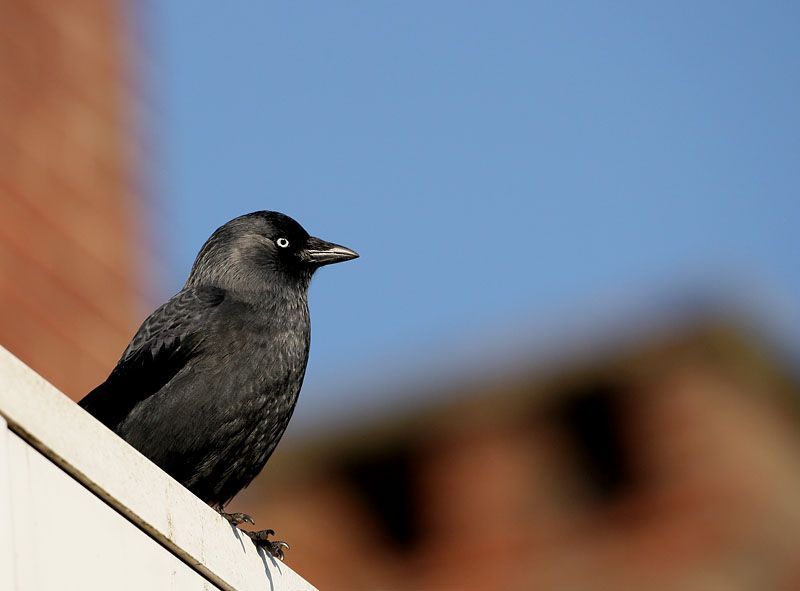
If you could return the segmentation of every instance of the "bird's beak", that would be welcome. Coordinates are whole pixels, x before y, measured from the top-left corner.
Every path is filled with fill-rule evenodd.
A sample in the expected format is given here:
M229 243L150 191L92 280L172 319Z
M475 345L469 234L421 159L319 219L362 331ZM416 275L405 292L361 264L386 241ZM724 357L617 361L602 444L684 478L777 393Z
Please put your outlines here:
M346 247L325 241L315 237L310 237L307 242L307 246L303 253L303 257L310 263L316 266L320 266L347 261L359 257L358 253Z

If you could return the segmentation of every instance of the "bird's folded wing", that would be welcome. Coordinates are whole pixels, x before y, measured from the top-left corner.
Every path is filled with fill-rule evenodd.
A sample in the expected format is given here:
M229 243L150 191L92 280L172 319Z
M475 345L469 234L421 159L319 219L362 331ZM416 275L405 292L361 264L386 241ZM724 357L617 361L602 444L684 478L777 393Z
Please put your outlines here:
M183 290L151 314L144 322L106 381L84 397L79 404L114 431L135 406L158 391L174 377L199 350L203 342L203 336L214 313L225 298L225 290L213 287L202 287Z

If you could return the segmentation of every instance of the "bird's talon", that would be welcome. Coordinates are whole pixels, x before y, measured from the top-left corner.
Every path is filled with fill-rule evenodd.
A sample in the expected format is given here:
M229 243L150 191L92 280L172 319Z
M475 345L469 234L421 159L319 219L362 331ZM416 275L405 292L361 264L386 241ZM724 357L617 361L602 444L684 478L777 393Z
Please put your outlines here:
M252 524L250 525L255 525L255 523L251 516L247 514L239 512L233 513L227 513L219 510L221 516L227 520L232 526L237 526L244 522Z
M263 540L267 540L269 536L270 536L275 534L274 530L270 529L264 529L266 530L261 530L257 532L255 532L256 538L253 539Z
M283 562L285 557L284 549L289 550L290 548L288 544L284 542L278 541L270 542L268 547L264 547L271 555L277 558Z
M259 548L263 548L272 556L282 561L284 560L284 550L289 550L290 548L289 544L283 541L276 540L271 542L268 537L275 534L274 530L270 529L260 530L261 531L252 532L248 531L244 532L252 539L254 544Z

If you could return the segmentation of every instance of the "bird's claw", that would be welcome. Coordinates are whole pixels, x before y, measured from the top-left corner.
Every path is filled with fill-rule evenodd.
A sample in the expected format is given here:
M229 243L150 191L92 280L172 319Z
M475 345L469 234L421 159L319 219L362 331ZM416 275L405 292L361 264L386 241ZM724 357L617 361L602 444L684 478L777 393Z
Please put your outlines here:
M227 513L223 511L219 511L220 515L224 518L233 526L237 526L244 522L252 524L250 525L255 525L255 521L247 514L240 512L231 513Z
M272 529L259 530L261 531L251 532L249 531L245 532L253 541L256 546L260 548L264 548L270 555L282 561L284 560L284 550L289 550L290 548L289 544L283 541L275 540L268 540L269 536L276 534Z
M272 542L267 542L267 546L262 546L274 557L282 561L284 561L285 556L284 549L289 550L290 546L286 542L282 541L270 541Z

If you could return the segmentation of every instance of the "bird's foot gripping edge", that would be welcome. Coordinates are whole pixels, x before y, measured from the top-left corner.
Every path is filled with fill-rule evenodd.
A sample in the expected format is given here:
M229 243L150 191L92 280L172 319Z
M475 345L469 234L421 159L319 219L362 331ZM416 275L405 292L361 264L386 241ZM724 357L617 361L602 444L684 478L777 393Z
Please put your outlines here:
M237 526L243 523L250 523L251 525L255 525L255 523L251 516L247 514L239 512L233 513L227 513L221 510L218 510L221 516L227 520L232 526Z
M282 561L284 560L284 550L289 550L290 548L289 544L283 541L273 540L268 539L269 535L274 535L274 531L270 529L267 529L254 532L241 530L251 538L256 546L260 548L264 548L270 555Z
M274 540L268 540L269 536L274 535L274 530L268 529L253 532L244 530L238 527L242 523L249 523L255 525L254 520L249 515L240 512L232 513L227 513L219 509L217 509L221 516L227 520L230 524L238 529L252 539L257 548L264 548L270 555L283 561L284 559L284 550L290 549L289 544L283 541Z

